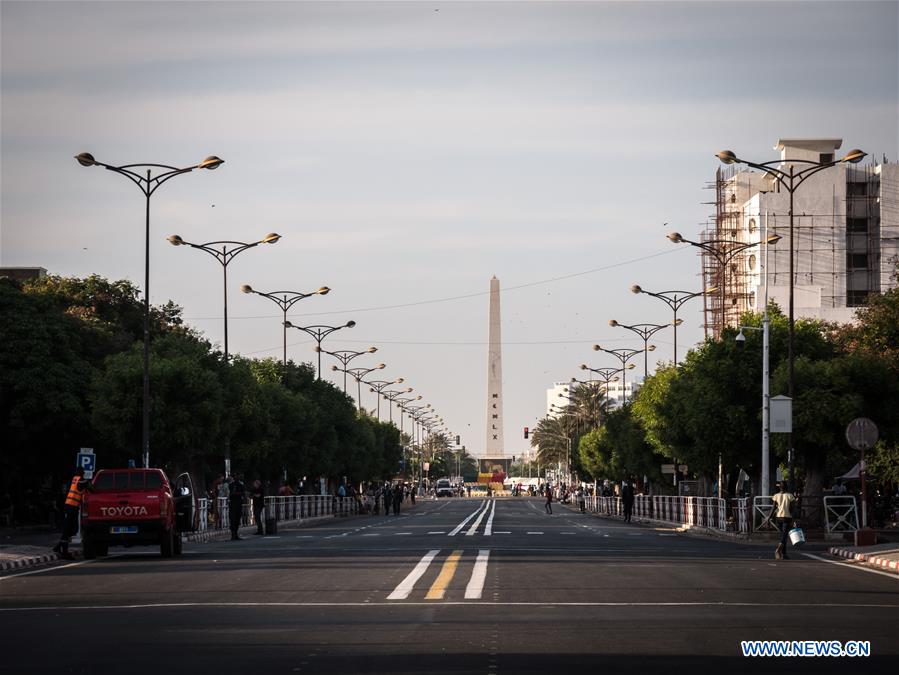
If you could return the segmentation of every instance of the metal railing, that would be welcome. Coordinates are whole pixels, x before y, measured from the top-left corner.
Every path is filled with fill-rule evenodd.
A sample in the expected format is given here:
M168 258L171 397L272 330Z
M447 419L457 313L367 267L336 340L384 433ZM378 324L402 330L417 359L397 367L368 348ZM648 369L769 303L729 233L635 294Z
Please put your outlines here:
M273 496L265 497L265 506L262 512L264 519L272 518L277 522L289 521L328 516L346 516L361 513L363 509L359 501L353 496L342 497L327 495L299 495L297 496ZM230 516L227 498L220 497L214 499L200 498L198 502L199 514L199 531L230 529ZM253 500L247 500L242 507L241 525L257 525L254 515Z
M727 530L726 503L724 499L713 497L661 496L637 495L634 501L633 513L634 517L688 526L705 527L722 531ZM594 513L616 516L623 515L624 509L621 497L587 497L587 510Z
M731 514L728 520L728 529L742 534L749 534L749 525L751 518L751 511L750 500L747 496L743 498L730 498L730 508Z
M833 495L823 496L826 529L827 533L836 532L853 532L859 530L858 514L855 497L850 495L837 496Z

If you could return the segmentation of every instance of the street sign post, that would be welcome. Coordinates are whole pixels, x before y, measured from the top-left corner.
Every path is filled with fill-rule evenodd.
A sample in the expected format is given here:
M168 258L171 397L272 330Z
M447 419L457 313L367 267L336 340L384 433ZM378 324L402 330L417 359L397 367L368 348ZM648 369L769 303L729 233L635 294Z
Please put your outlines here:
M84 469L85 472L84 477L87 479L91 479L96 468L96 457L92 448L81 448L79 452L76 456L76 467Z
M867 529L866 484L865 450L870 448L878 441L879 433L876 424L868 418L860 417L851 421L846 429L846 438L849 445L854 449L860 451L861 455L859 469L861 484L861 495L862 529Z

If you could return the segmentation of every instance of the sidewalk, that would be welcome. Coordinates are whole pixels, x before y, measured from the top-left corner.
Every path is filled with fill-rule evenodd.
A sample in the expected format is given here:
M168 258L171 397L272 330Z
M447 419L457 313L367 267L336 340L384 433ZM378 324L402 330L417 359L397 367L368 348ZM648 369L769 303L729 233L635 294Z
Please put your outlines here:
M850 560L854 560L878 567L886 571L899 575L899 546L895 543L888 543L871 546L856 547L852 546L831 547L828 551L831 555Z

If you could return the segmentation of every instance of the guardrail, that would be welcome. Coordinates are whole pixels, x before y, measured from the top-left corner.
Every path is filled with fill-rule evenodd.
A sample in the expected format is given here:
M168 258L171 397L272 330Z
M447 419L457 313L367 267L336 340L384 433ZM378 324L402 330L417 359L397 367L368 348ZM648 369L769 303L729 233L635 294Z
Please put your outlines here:
M859 528L858 515L855 497L850 495L837 496L833 495L828 495L823 497L826 529L827 533L836 532L856 532Z
M336 517L362 513L363 509L359 501L352 496L344 497L325 495L300 495L296 496L273 496L265 497L265 506L262 518L273 518L277 522L300 520L308 518L331 516ZM200 498L198 502L199 514L199 531L225 530L230 528L230 516L227 498ZM242 507L241 525L257 525L254 515L253 500L247 500Z
M726 504L724 499L712 497L695 497L650 495L640 495L635 497L633 511L634 517L681 525L703 527L723 531L727 530ZM624 509L621 497L602 497L592 496L587 498L587 510L594 513L616 516L623 515Z

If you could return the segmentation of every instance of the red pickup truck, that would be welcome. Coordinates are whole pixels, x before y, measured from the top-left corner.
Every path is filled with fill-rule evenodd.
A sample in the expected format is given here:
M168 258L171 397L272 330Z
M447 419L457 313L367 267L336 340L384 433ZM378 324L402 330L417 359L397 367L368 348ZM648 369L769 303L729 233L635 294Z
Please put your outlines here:
M81 527L84 558L89 559L108 554L108 546L159 545L162 557L170 557L181 553L183 532L196 531L199 513L190 475L182 473L172 485L162 470L129 468L98 471L84 497L81 512Z

